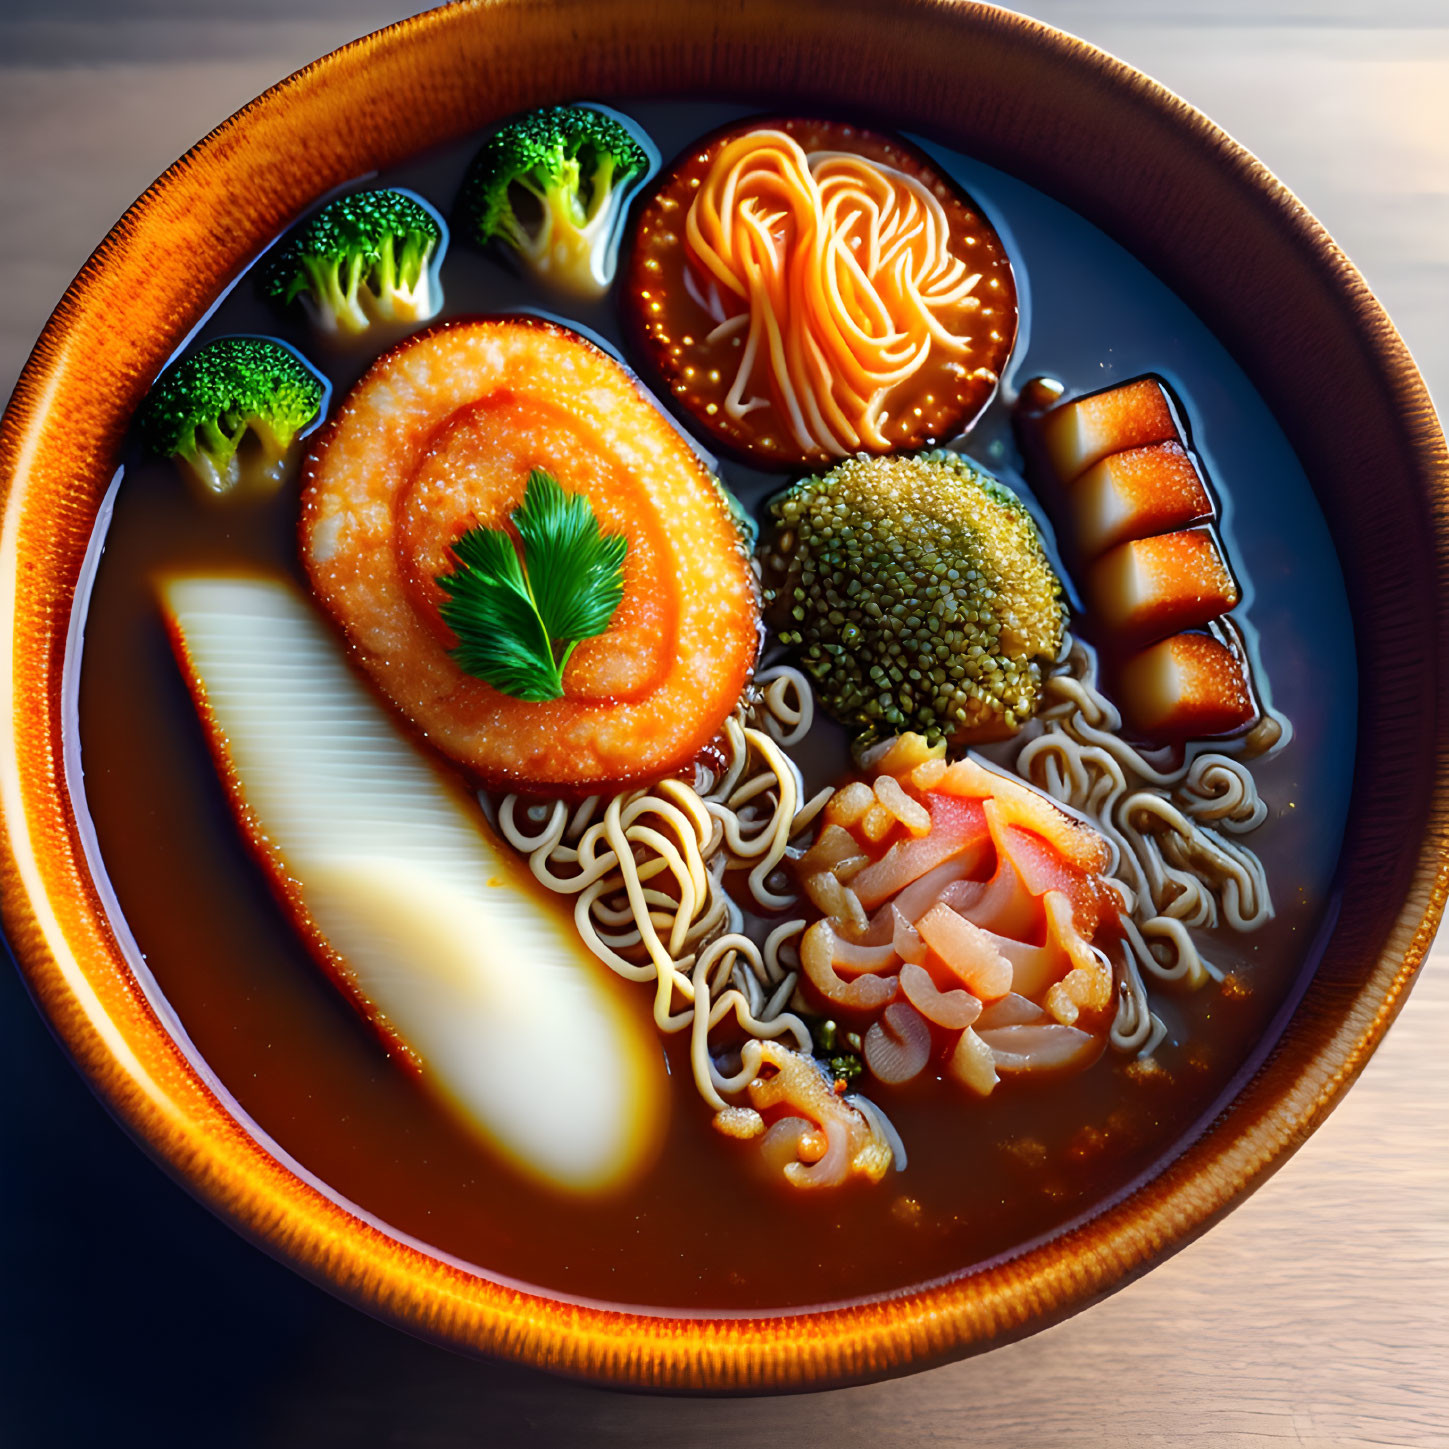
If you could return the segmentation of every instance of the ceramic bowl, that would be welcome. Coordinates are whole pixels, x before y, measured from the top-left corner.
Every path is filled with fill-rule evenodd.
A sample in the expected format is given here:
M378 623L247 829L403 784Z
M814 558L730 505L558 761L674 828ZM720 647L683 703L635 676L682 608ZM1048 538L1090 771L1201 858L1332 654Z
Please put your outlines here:
M97 1092L143 1144L218 1213L298 1270L406 1328L449 1344L617 1383L691 1389L764 1389L856 1381L919 1367L1040 1329L1110 1292L1187 1242L1263 1182L1324 1118L1383 1036L1430 944L1449 880L1449 463L1427 394L1403 344L1357 272L1295 197L1202 115L1122 63L1020 15L944 0L749 0L496 0L430 12L348 46L293 76L241 111L172 167L118 223L65 295L22 377L0 434L0 600L13 637L0 736L4 924L36 1001ZM88 876L66 781L67 733L62 684L74 584L128 417L162 364L237 269L313 198L349 179L544 101L674 94L829 105L937 137L1060 198L1122 242L1208 319L1277 415L1316 489L1339 551L1356 615L1362 739L1341 869L1341 913L1321 965L1269 1058L1212 1125L1163 1171L1070 1232L981 1271L861 1305L776 1317L676 1318L565 1304L490 1282L361 1222L269 1155L232 1119L126 967Z

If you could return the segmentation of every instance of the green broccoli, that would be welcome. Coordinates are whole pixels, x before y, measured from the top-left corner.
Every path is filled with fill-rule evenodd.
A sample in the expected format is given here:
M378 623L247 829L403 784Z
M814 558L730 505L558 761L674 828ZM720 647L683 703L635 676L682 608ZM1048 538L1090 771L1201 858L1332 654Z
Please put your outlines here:
M815 1057L825 1069L833 1082L852 1082L861 1076L865 1069L862 1057L862 1041L857 1033L843 1031L835 1020L806 1016L805 1020L811 1032Z
M470 168L458 202L461 222L479 246L496 239L512 249L539 279L578 296L601 297L613 280L619 233L631 184L642 181L651 169L651 157L622 121L603 111L579 106L545 108L504 124L485 141Z
M782 641L797 648L822 705L851 731L857 754L876 741L910 730L955 742L1001 737L1018 729L1035 713L1043 670L1060 652L1066 623L1060 588L1032 517L1014 493L960 455L943 451L920 456L852 457L822 476L799 481L771 505L777 523L766 598L776 609Z
M310 218L280 249L264 283L269 294L288 305L300 297L312 321L325 331L357 335L378 321L421 322L435 316L443 303L434 261L446 246L445 230L439 218L417 198L398 190L380 189L339 196Z
M154 385L143 406L139 422L142 445L153 455L174 458L208 495L222 496L245 486L256 488L279 482L288 451L299 432L321 412L328 385L296 352L278 342L262 337L223 337L207 344L172 366Z

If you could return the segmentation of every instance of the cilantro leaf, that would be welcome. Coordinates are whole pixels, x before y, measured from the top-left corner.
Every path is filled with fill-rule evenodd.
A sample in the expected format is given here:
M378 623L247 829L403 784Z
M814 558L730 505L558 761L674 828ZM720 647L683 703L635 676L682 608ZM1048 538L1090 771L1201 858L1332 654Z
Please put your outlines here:
M522 556L508 531L480 526L467 531L451 546L457 569L435 580L447 595L439 614L459 640L449 654L465 672L520 700L538 702L563 696L563 671L577 642L605 631L621 600L627 540L623 534L604 535L585 495L567 493L551 475L537 468L530 473L523 502L510 516L522 544Z
M534 469L527 483L523 507L512 516L528 558L529 578L538 612L551 639L580 640L604 632L622 595L622 567L628 544L623 534L601 536L598 521L584 495L566 493L548 473Z

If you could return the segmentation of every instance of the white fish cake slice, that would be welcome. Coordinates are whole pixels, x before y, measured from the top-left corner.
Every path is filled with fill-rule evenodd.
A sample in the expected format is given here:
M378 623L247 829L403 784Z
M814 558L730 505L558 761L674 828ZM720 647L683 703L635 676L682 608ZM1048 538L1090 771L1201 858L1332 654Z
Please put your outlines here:
M160 591L173 642L242 828L283 902L325 967L386 1040L405 1048L429 1085L465 1123L528 1176L569 1192L610 1190L638 1173L658 1150L665 1119L663 1064L657 1043L605 967L585 950L568 919L542 899L466 795L430 763L353 673L329 630L289 582L255 577L185 577L165 580Z

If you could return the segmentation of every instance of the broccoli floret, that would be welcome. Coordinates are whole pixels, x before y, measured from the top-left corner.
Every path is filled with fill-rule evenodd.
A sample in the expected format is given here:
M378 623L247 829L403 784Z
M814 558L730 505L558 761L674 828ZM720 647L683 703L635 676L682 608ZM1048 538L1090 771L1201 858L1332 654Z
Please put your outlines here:
M505 124L485 141L470 169L460 197L459 213L468 233L480 246L496 239L516 252L525 266L546 283L583 297L601 296L613 280L618 237L631 182L642 181L652 166L648 153L626 126L609 114L579 105L542 109Z
M171 367L153 387L144 404L140 419L142 444L154 455L174 458L209 495L222 496L244 485L259 487L279 481L288 450L298 433L320 413L327 385L295 352L277 342L261 337L227 337L210 342Z
M938 452L919 456L856 457L792 487L771 505L777 524L767 599L774 604L784 642L796 647L823 706L850 730L857 753L879 740L913 729L933 741L997 738L1018 729L1036 710L1043 668L1061 651L1066 617L1060 588L1031 515L1011 490L955 453Z
M433 262L445 244L444 229L438 218L416 198L396 190L380 189L343 195L324 206L282 247L265 283L269 293L287 305L300 298L314 324L326 331L357 335L377 321L420 322L437 315L443 301Z

